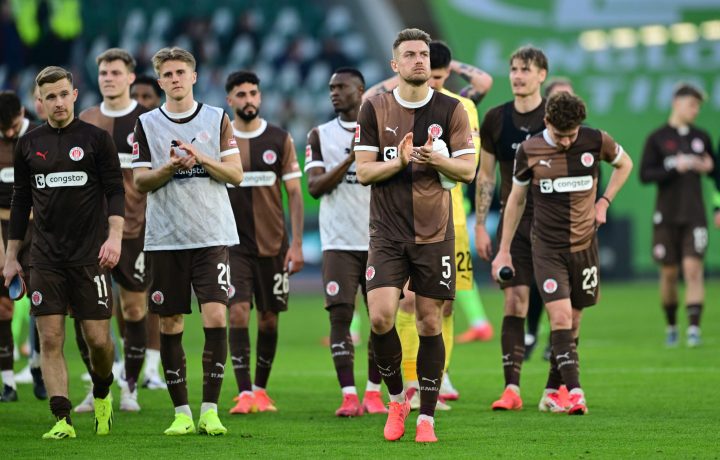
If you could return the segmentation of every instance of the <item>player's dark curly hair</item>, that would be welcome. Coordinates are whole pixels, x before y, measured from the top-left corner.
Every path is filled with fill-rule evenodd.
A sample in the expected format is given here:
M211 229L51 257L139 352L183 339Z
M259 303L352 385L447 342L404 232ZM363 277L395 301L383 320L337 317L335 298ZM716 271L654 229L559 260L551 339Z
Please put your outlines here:
M536 47L529 45L527 45L517 49L510 57L509 62L511 65L513 60L517 59L525 63L535 64L540 69L549 70L548 62L547 58L542 50Z
M557 129L563 131L571 130L582 124L586 117L586 107L583 101L578 96L572 95L566 92L558 92L550 97L547 101L545 112L546 121Z
M249 71L237 71L232 73L227 77L225 85L226 93L230 93L231 90L235 87L241 85L245 83L249 83L254 84L259 86L260 80L257 75L253 72Z
M349 74L355 76L362 84L364 88L365 85L365 80L363 75L358 69L351 67L341 67L334 70L333 74Z
M162 91L156 79L148 75L139 75L132 84L131 88L136 85L140 84L144 84L150 86L153 90L153 91L158 97L162 97Z
M21 114L22 108L21 102L18 96L12 91L0 91L0 128L5 129L10 127L15 119Z
M430 42L429 46L430 50L430 61L431 69L444 69L449 67L452 59L451 51L447 44L439 40L435 40Z

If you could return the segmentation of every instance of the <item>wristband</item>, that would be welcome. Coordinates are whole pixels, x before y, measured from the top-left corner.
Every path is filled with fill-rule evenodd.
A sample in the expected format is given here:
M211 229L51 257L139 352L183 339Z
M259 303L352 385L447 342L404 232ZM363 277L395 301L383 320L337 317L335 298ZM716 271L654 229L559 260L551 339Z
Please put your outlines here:
M601 199L605 199L603 200L607 201L609 207L612 203L611 200L605 196L603 195L599 198Z

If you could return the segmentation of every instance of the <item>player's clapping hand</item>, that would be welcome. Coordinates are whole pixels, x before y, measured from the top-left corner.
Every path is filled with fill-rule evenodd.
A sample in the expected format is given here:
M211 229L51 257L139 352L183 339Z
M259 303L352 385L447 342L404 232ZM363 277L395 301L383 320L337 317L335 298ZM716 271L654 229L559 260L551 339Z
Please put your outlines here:
M183 165L186 169L190 169L196 164L201 165L205 163L208 159L208 157L195 148L192 144L188 144L181 141L176 141L178 145L178 148L186 152L187 155L184 159L186 160Z
M290 248L289 248L284 261L284 269L291 275L298 272L302 270L304 266L304 258L301 245L297 244L291 244Z
M515 270L512 262L512 258L509 252L499 252L495 258L492 262L491 267L491 272L496 281L500 281L497 277L503 267L509 267L514 274Z
M403 138L398 146L398 155L400 158L403 167L407 166L413 159L413 133L409 131Z
M103 268L111 269L115 267L119 261L121 250L121 239L110 236L101 246L98 258L99 260L99 265Z
M417 147L413 147L413 161L422 164L430 164L433 156L433 137L429 134L426 142L423 146Z
M695 155L681 153L676 154L676 169L679 173L683 173L694 170L696 166L696 159Z

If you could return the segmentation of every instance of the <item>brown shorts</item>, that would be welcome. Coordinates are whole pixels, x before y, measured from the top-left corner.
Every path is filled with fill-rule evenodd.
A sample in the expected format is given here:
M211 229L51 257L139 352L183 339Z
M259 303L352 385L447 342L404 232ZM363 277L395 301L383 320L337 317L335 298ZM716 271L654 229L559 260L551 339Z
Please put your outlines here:
M152 280L150 284L148 305L151 312L163 316L169 316L192 313L191 304L191 287L194 292L200 305L211 302L216 302L228 305L228 294L231 288L228 255L228 250L226 246L214 246L202 248L178 250L152 251L145 251L146 256L150 263Z
M325 308L341 304L354 305L359 287L366 301L366 286L365 273L368 257L368 251L327 250L323 252L322 266L323 284L325 288Z
M706 225L682 225L660 224L654 226L652 255L657 262L663 265L676 265L680 263L684 257L697 257L703 260L708 244L708 233Z
M144 236L136 238L122 240L122 249L120 259L117 265L112 271L113 278L120 286L128 291L135 292L144 292L148 289L151 279L149 266L143 250L144 244Z
M503 289L516 286L531 286L534 280L533 271L533 266L531 234L531 219L523 218L518 226L516 233L510 247L510 252L514 269L514 275L512 279L507 281L501 281L499 286ZM501 217L497 232L498 245L500 244L503 221Z
M597 304L600 285L599 262L597 243L596 237L590 246L584 250L572 253L541 249L539 244L535 244L534 265L537 286L544 303L565 299L570 299L573 309L580 309Z
M434 243L420 244L393 241L377 237L371 237L365 276L368 292L378 287L394 287L402 289L409 277L410 280L409 289L418 295L435 299L452 300L455 296L455 282L456 276L454 246L454 240L448 240Z
M244 254L238 250L239 246L230 247L230 259L232 288L230 304L249 302L253 306L252 300L254 295L256 308L260 311L279 312L288 310L289 286L289 274L284 269L284 261L287 251L287 246L283 245L278 255L270 257L260 257Z
M41 267L35 266L30 270L32 282L28 287L28 292L31 302L31 314L36 316L55 315L64 315L68 314L80 320L99 320L108 319L112 316L113 306L113 297L109 270L101 268L98 264L84 266L57 268Z
M33 224L31 220L28 226L25 237L22 243L18 256L18 261L23 269L24 273L23 279L27 286L29 286L30 280L30 251L32 239L32 232ZM4 220L1 222L2 228L2 243L6 249L7 247L9 226L9 222ZM0 297L9 297L9 291L4 285L4 278L0 272Z

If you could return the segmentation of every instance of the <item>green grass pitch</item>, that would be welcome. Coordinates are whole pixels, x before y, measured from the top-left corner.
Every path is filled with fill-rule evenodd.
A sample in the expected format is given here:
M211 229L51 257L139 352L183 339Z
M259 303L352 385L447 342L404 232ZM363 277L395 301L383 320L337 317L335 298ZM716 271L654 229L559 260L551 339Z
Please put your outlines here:
M341 398L328 350L319 344L329 327L320 296L291 296L290 312L281 315L279 347L268 389L280 412L231 417L228 413L236 387L232 372L227 372L220 403L221 418L229 430L227 437L211 438L195 435L171 439L161 433L171 423L173 411L167 392L140 390L139 400L143 409L139 414L116 413L112 434L101 438L92 433L92 415L73 414L78 439L56 442L39 439L53 423L47 403L34 400L30 385L19 386L20 403L0 404L0 452L7 458L250 458L371 458L424 456L454 458L720 458L720 311L717 304L720 286L710 280L703 326L704 345L690 350L683 343L676 349L664 349L664 327L655 283L606 285L600 305L586 312L580 342L581 378L591 412L583 417L539 413L536 408L546 377L547 365L538 352L523 367L522 387L525 406L521 412L495 413L488 409L503 388L498 334L491 342L455 346L450 376L462 395L450 411L436 415L438 445L414 444L414 413L408 418L406 435L400 442L385 442L382 435L384 415L341 420L333 416ZM184 341L187 355L190 399L196 422L200 403L202 333L197 313L187 319ZM76 405L86 392L79 378L82 366L73 340L68 340L66 349L71 377L71 399ZM501 321L501 295L495 288L482 288L486 309L498 333ZM356 372L359 391L365 388L367 347L363 344L356 350ZM456 333L463 331L466 322L459 311L456 318ZM365 319L362 332L366 337L369 327ZM119 392L116 386L113 390L117 405ZM682 312L681 331L687 325Z

